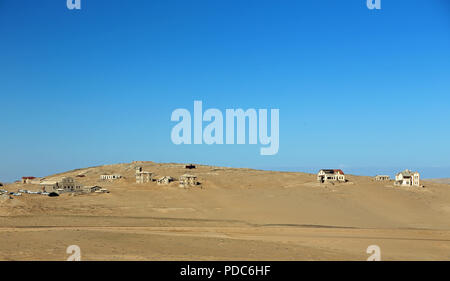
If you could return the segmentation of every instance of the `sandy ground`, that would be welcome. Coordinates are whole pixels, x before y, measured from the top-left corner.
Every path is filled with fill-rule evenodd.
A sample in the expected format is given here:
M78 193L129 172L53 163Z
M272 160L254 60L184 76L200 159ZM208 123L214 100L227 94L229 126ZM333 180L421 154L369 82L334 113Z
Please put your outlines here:
M65 176L86 175L77 179L86 185L96 184L109 189L111 193L72 196L68 194L53 198L28 194L12 199L0 199L0 260L65 260L69 256L65 249L70 245L79 245L83 260L367 260L366 248L370 245L379 245L383 260L450 260L450 185L424 181L425 188L394 187L392 182L375 182L369 177L348 176L349 183L332 185L315 183L315 175L300 173L289 173L202 166L188 172L183 165L145 162L137 164L159 176L169 175L177 178L186 172L197 175L202 186L186 189L179 187L177 182L164 186L151 183L141 185L135 184L133 163L87 168L47 177L49 179ZM101 182L98 177L103 173L120 173L126 178L113 182ZM34 185L10 184L5 187L9 190L25 189L38 190Z

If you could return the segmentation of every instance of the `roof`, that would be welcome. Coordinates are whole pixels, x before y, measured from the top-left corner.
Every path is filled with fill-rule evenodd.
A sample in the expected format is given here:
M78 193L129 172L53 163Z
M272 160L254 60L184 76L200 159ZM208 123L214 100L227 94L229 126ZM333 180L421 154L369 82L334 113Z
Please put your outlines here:
M39 184L44 185L50 185L57 184L57 181L54 181L47 180L43 181Z
M185 174L180 177L187 178L197 178L197 176L189 174Z
M405 170L399 173L397 173L397 176L401 174L404 177L410 177L414 174L418 172L413 172L408 169Z
M343 171L340 169L323 169L320 171L324 171L327 174L340 174L345 175Z
M163 176L158 178L161 180L166 179L174 179L170 176Z
M22 177L22 179L34 179L37 177L29 176L27 177Z

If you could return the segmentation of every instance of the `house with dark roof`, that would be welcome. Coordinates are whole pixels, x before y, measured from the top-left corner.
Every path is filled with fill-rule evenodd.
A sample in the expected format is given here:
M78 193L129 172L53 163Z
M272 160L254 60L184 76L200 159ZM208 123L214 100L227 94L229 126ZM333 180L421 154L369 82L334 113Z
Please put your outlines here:
M22 183L24 184L31 183L32 180L36 179L36 177L30 176L24 176L26 177L22 177Z
M321 183L328 182L344 182L346 181L344 172L340 169L323 169L319 171L317 175L317 181Z

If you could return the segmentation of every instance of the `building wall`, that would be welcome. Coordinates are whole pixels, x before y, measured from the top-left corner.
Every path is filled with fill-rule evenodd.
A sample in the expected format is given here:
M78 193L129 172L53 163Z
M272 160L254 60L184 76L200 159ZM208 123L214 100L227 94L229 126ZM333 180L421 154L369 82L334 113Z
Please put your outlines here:
M317 180L321 182L322 180L325 181L345 181L345 175L339 173L329 174L326 173L322 170L320 170L317 176Z
M52 192L56 191L58 187L57 186L56 182L55 184L41 184L41 187L43 191L48 192Z
M61 179L61 181L54 183L48 183L44 182L40 185L44 191L49 192L56 192L59 190L57 189L62 189L66 192L80 192L83 190L83 186L72 178L69 177Z
M390 180L390 177L388 176L379 175L375 177L375 180L378 181L385 181Z
M410 186L420 186L420 174L417 172L413 172L415 173L411 173L411 177L407 177L405 178L402 173L397 174L396 177L396 183L397 185Z
M100 178L102 180L113 180L122 178L122 176L117 174L113 174L109 175L101 175Z
M152 173L148 172L139 172L137 173L136 174L136 183L140 184L145 183L151 182L152 180Z

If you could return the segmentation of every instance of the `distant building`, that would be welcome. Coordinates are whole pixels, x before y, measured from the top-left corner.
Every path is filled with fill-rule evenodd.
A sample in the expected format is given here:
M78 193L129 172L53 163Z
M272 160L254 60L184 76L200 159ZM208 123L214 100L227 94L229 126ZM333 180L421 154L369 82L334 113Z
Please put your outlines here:
M172 177L168 176L164 176L158 179L157 180L157 184L162 185L167 185L174 180Z
M386 175L378 175L374 177L374 180L377 181L388 181L390 180L390 176Z
M22 177L22 182L23 184L27 184L32 183L30 182L36 178L37 177L28 176L26 177Z
M191 164L187 165L184 167L187 169L194 169L197 167L195 165Z
M136 181L137 184L147 183L153 181L153 173L145 171L143 171L143 168L139 166L138 165L135 169Z
M100 175L100 179L103 180L114 180L122 178L123 177L119 174L103 174L105 175Z
M73 178L69 177L64 177L59 180L60 181L55 180L49 181L51 180L45 180L40 183L40 185L43 191L50 192L81 192L82 190L82 185L74 180Z
M43 180L40 184L41 187L43 191L50 192L56 191L58 188L58 182L53 180Z
M344 172L342 170L338 169L323 169L319 171L317 175L317 181L321 183L328 182L344 182L346 181Z
M396 173L395 181L395 185L400 186L420 186L420 174L417 172L413 172L407 169L403 171L397 174Z
M100 191L102 188L99 186L93 185L95 186L87 186L83 187L83 191L87 193L92 193L98 191Z
M188 174L185 174L180 177L180 185L181 187L190 186L194 186L198 185L198 183L197 176Z

